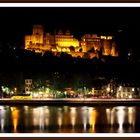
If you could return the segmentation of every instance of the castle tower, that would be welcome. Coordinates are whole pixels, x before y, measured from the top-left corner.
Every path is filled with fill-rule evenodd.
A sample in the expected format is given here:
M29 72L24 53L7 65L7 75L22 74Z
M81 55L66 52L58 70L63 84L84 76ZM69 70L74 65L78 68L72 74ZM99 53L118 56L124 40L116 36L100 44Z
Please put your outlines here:
M102 54L103 52L103 55L109 56L107 55L113 55L111 54L112 46L112 41L113 37L111 36L101 36L102 44L103 50Z
M34 25L33 28L33 35L43 35L44 30L43 32L43 26L41 25Z
M116 49L117 47L116 48L116 43L114 42L112 43L111 56L118 56L118 53Z
M103 40L103 45L104 51L103 55L110 55L111 51L111 45L109 40Z
M33 35L32 33L33 38L33 42L37 44L43 44L43 35L44 29L43 31L43 26L39 25L34 25L33 28Z
M44 30L43 32L43 26L39 25L34 25L33 28L32 35L26 35L25 38L25 49L32 50L36 50L38 48L39 50L42 46L43 48L44 38L43 34Z

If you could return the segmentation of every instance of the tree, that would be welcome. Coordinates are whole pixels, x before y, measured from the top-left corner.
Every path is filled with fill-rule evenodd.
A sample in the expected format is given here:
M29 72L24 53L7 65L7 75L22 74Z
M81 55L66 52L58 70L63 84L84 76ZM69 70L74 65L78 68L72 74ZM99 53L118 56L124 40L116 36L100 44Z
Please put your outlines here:
M2 96L3 92L2 94L2 88L0 84L0 96L2 99L3 94Z
M83 58L86 59L90 59L90 56L88 52L86 52L85 54L84 52Z

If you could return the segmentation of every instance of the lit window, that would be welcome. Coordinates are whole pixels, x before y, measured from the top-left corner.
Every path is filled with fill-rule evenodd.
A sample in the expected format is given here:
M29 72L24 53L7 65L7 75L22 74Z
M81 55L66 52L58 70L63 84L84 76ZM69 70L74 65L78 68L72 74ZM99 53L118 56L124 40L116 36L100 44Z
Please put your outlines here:
M108 36L107 38L108 40L113 38L111 37L113 36Z
M134 88L132 88L132 91L134 91Z
M101 36L101 39L106 39L106 36Z

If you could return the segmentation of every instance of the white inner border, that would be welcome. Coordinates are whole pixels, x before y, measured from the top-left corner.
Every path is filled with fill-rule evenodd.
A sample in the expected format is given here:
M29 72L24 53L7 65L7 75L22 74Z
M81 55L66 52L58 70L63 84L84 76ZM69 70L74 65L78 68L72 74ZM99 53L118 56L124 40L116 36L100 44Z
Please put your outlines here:
M140 134L138 133L133 134L135 133L2 133L1 132L0 137L37 137L35 138L40 137L119 137L117 138L122 137L140 137Z
M140 3L0 3L0 7L140 7ZM0 133L0 137L140 137L140 134L138 133Z
M0 7L140 7L140 3L0 3Z
M0 137L37 137L35 138L40 137L82 137L80 138L85 137L109 137L113 138L114 137L119 137L117 138L122 137L140 137L140 134L138 133L2 133L1 132Z

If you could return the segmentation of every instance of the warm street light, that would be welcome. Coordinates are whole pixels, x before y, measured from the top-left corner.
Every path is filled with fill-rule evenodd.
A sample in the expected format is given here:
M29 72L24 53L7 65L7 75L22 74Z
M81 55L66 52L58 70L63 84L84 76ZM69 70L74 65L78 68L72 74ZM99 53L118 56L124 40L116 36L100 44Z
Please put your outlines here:
M15 86L14 91L16 94L17 92L17 88Z
M133 91L135 91L133 87L132 90Z
M86 87L84 85L84 99L86 95Z
M122 87L123 86L119 86L119 91L121 91Z
M106 90L109 92L110 90L110 88L108 86Z

